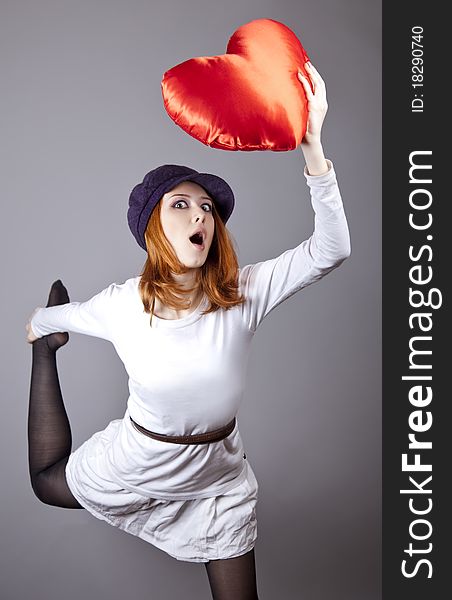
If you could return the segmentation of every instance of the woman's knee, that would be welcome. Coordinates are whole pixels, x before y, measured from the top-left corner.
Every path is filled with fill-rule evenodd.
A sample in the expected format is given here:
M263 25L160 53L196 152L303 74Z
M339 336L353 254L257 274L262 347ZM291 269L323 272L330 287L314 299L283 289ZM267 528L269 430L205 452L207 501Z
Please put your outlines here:
M36 497L42 502L49 505L65 508L83 508L73 495L68 486L65 473L65 468L68 460L68 456L40 472L31 474L31 484Z

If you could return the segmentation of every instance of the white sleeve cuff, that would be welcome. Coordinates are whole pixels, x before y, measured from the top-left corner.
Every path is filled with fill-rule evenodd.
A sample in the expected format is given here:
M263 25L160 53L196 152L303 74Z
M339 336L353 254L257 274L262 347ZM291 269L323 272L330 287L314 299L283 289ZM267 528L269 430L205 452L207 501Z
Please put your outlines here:
M326 186L336 182L336 175L332 161L326 158L326 160L328 167L328 171L320 175L310 175L307 170L306 165L304 168L304 174L306 178L308 185L322 186Z

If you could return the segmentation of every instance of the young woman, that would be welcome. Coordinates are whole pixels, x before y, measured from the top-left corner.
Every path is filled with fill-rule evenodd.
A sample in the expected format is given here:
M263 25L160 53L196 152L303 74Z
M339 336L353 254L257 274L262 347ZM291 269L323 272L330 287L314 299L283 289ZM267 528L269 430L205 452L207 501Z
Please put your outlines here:
M150 172L130 193L128 223L138 243L148 252L143 274L120 285L113 284L85 303L71 303L60 280L52 285L47 307L36 309L27 325L28 341L34 345L29 417L29 458L31 482L37 498L48 504L70 508L87 508L93 515L150 542L179 560L205 563L213 597L234 600L257 598L254 553L257 530L256 522L257 482L245 453L235 417L242 399L249 347L259 323L281 302L334 269L350 254L348 229L332 163L324 158L321 142L321 128L327 109L325 84L315 68L308 63L309 80L298 74L308 100L309 116L306 135L301 145L306 164L305 173L315 214L315 229L311 237L279 257L240 268L225 226L234 206L233 192L222 178L175 165L165 165ZM71 434L60 390L56 365L56 350L68 340L67 331L76 331L112 341L128 372L130 395L124 417L111 422L71 454Z

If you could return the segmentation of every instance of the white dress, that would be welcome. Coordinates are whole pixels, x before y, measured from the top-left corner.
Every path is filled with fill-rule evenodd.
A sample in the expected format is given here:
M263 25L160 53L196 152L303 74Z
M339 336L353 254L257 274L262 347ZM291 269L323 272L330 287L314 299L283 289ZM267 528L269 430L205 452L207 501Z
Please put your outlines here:
M342 262L350 253L348 228L333 167L329 161L329 171L320 177L306 175L315 216L315 229L310 238L276 258L243 267L239 272L239 286L246 299L244 305L203 315L209 301L205 297L194 311L181 319L166 320L153 316L151 328L138 291L139 278L135 277L122 284L113 284L86 302L43 308L36 312L31 323L34 334L41 336L57 331L79 332L112 341L129 375L129 396L124 417L113 421L103 430L96 433L70 455L66 469L68 486L81 505L94 515L153 544L179 560L199 562L238 556L253 548L257 537L256 510L258 484L246 457L237 422L231 434L225 439L209 444L189 445L168 443L149 438L134 427L129 417L147 429L168 435L190 435L219 429L236 416L243 397L250 345L257 327L274 308L297 291L318 280Z

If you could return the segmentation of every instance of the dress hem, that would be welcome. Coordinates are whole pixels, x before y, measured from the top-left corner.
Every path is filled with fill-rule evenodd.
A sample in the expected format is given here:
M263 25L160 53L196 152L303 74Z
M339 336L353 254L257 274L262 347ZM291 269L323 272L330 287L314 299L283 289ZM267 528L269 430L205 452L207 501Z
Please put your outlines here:
M171 557L179 561L197 563L207 563L211 560L222 560L241 556L252 550L255 546L257 536L246 549L229 556L216 556L211 558L193 557L180 556L172 553L165 547L165 543L160 541L157 537L146 536L132 531L123 525L120 519L116 519L114 516L107 512L102 512L93 506L82 496L78 493L72 481L70 473L66 467L66 479L68 487L73 495L83 508L95 517L127 533L134 535L150 544ZM237 479L241 480L235 485L240 485L241 481L246 477L240 477L247 472L245 468Z

